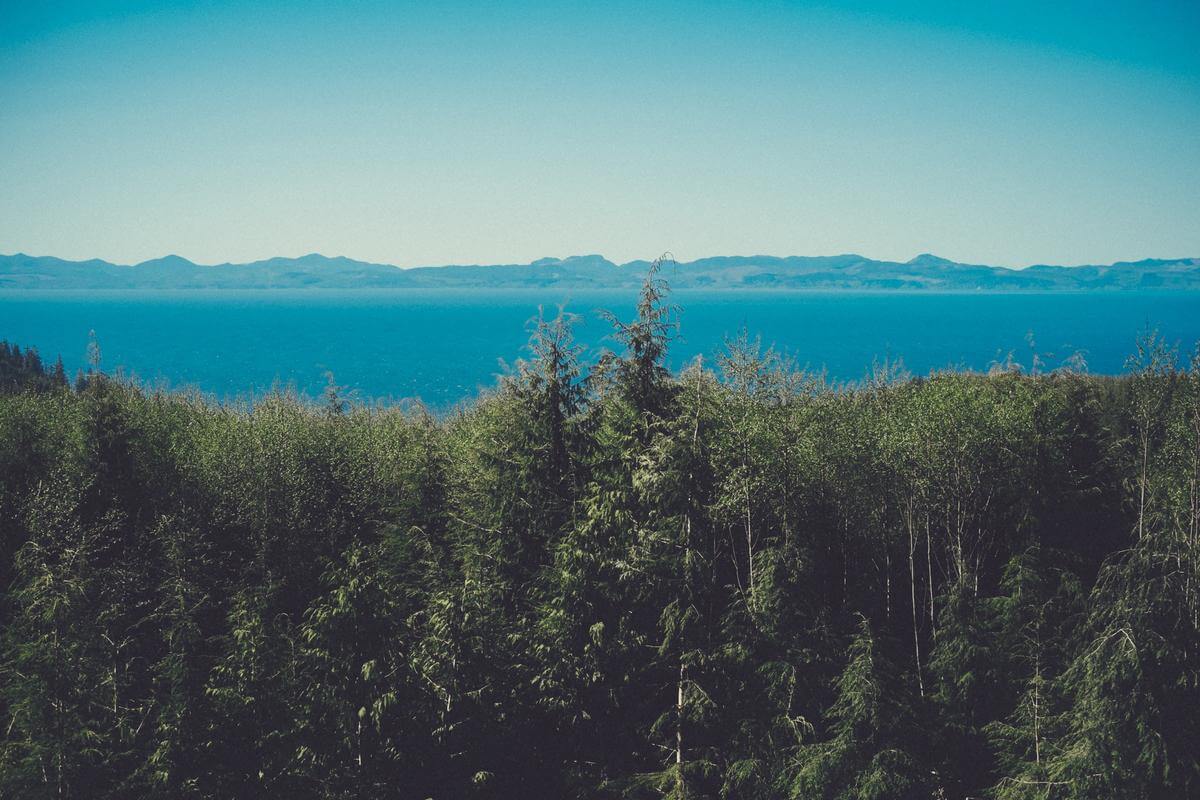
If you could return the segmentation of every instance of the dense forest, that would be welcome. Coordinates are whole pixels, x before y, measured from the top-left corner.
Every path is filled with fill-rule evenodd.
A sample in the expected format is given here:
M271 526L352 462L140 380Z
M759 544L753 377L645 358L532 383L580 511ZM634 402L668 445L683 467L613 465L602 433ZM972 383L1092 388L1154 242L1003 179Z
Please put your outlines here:
M652 271L633 320L612 319L616 350L585 366L565 312L533 321L529 355L473 404L439 417L416 407L350 406L332 383L322 403L280 393L243 406L140 388L94 369L73 383L7 344L0 353L0 793L5 798L979 798L1200 798L1200 363L1149 333L1139 341L1122 378L1010 362L986 375L950 372L915 378L885 364L856 386L832 385L745 336L675 375L664 366L677 319Z

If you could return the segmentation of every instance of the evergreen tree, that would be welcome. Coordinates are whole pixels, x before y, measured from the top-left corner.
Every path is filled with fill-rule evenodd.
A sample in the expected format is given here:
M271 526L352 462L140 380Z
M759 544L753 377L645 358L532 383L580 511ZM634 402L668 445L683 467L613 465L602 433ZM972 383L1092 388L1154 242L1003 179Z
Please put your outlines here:
M404 776L400 769L407 754L402 746L405 722L398 712L412 713L418 707L409 696L404 648L412 637L404 630L405 610L402 597L397 597L388 577L381 548L354 541L321 579L327 591L310 606L299 632L298 675L302 688L299 724L299 768L318 779L320 797L380 796L388 788L403 794L413 791L413 775Z
M212 595L210 542L185 517L163 517L155 532L162 542L164 559L160 588L160 599L153 620L163 639L160 659L154 666L155 694L161 701L154 717L154 747L145 763L146 791L163 797L188 798L205 796L209 735L214 723L205 685L215 654L215 643L209 633L216 604Z
M614 336L625 348L626 353L614 361L616 387L621 397L644 417L643 424L647 426L667 413L674 389L665 362L669 342L678 326L676 319L677 308L664 302L669 291L666 282L657 277L665 258L659 258L651 264L640 290L635 319L627 324L609 312L606 317L614 327ZM649 437L649 429L645 428L641 435L643 442Z
M886 654L884 644L872 633L869 623L863 618L848 647L849 660L836 681L836 700L825 716L826 739L802 749L790 780L791 797L834 798L840 800L903 799L931 796L930 773L922 764L922 738L915 709L917 704L905 685L901 672Z
M271 613L272 588L268 586L244 590L232 600L227 622L227 637L221 657L214 665L204 689L213 707L212 728L207 732L209 762L222 764L220 769L206 772L205 796L244 798L296 794L303 785L296 768L300 751L294 722L300 701L296 675L299 642L294 623L285 614Z
M996 755L999 777L991 793L1002 800L1021 798L1048 798L1062 795L1050 777L1049 766L1060 756L1065 717L1062 676L1069 654L1070 636L1082 613L1077 580L1068 572L1052 566L1047 553L1037 546L1013 557L1006 568L1002 587L1004 592L989 603L996 628L988 655L998 676L1008 713L991 713L992 720L984 728Z
M29 511L32 536L17 555L17 580L9 599L15 607L12 621L4 632L5 662L4 701L9 718L0 765L0 786L8 797L79 798L97 796L108 784L102 777L104 760L112 755L105 746L111 744L93 710L106 694L100 642L89 624L88 594L94 590L91 563L97 547L96 532L80 524L69 484L43 486Z

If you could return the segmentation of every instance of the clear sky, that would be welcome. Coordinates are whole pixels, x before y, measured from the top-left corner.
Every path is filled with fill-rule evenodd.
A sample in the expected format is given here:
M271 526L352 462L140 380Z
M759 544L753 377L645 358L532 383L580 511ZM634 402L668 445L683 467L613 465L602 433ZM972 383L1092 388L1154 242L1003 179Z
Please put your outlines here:
M960 261L1021 265L1200 255L1200 2L1181 1L978 3L457 3L31 3L0 0L0 251L133 262L174 252L205 263L319 252L403 265L513 262L597 251L619 261L671 252L681 260L717 254L860 254L903 261L925 250Z

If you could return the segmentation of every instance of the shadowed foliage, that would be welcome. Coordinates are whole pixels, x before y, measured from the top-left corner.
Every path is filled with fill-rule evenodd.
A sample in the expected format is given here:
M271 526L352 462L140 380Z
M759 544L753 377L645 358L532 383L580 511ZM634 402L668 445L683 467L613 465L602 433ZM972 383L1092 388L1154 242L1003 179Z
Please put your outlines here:
M1107 379L1076 372L939 373L915 379L885 364L858 387L832 386L743 334L709 367L700 360L676 376L664 367L675 320L653 269L633 321L612 319L620 349L584 371L566 312L533 321L529 356L474 404L449 415L348 404L331 378L322 404L276 394L246 408L135 388L96 369L72 386L32 352L0 344L0 796L28 798L830 798L1197 798L1200 790L1200 360L1185 364L1156 336L1141 339L1127 376Z

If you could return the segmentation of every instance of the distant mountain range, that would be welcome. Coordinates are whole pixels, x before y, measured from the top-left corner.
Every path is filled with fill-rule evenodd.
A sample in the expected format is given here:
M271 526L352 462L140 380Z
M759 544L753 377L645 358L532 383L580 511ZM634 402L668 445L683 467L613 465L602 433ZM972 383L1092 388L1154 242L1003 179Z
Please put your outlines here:
M529 264L449 266L406 268L314 254L293 258L275 258L243 264L198 265L175 254L134 265L118 265L96 259L79 262L20 254L0 256L0 289L123 290L158 289L227 289L312 288L316 289L409 288L517 289L522 288L627 288L639 285L650 262L641 260L617 265L598 255L540 259ZM665 265L663 275L675 289L768 289L986 291L1052 291L1153 289L1200 290L1200 258L1158 259L1072 267L1041 265L1020 269L958 263L925 253L905 263L876 260L849 254L817 257L723 256Z

